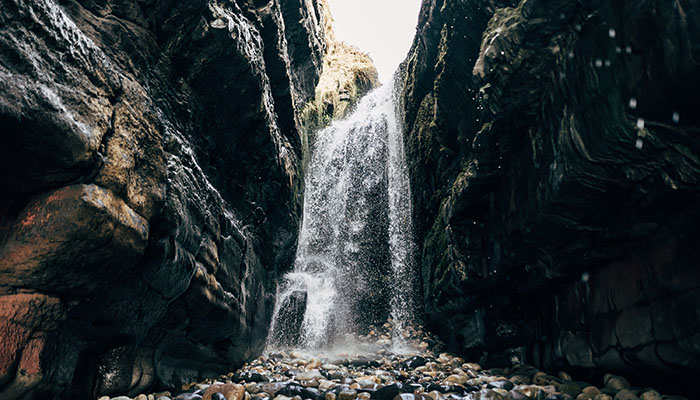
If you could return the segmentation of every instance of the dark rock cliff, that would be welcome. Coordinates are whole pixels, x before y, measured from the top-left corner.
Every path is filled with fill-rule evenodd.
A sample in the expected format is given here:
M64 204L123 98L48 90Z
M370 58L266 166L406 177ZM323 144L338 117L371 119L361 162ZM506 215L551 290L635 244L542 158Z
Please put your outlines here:
M535 363L551 369L567 366L616 370L675 383L700 372L700 276L698 266L700 234L700 121L697 94L700 89L700 12L696 1L644 1L488 0L466 1L424 0L415 43L402 70L407 149L421 257L425 309L428 327L440 333L453 348L472 356L482 356L487 364L516 361Z
M297 236L300 208L299 164L301 147L297 106L314 95L325 48L320 10L314 1L195 0L191 1L112 0L105 2L87 0L35 1L3 0L0 7L0 366L0 397L4 399L45 397L86 398L100 394L138 393L153 385L168 386L227 371L262 351L273 301L273 278L290 266Z

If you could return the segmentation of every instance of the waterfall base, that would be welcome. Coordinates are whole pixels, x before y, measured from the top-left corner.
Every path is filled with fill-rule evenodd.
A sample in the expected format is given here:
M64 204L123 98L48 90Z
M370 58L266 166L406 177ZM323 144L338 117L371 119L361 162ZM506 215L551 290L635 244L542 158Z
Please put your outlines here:
M467 362L464 358L441 352L445 345L432 336L424 334L421 329L409 328L400 336L412 346L396 351L392 342L392 326L389 324L376 328L366 336L348 335L345 348L335 347L316 351L288 349L272 351L248 364L238 371L220 377L220 381L209 381L188 385L174 399L279 400L508 400L514 399L561 400L610 400L615 399L638 400L662 399L655 389L632 386L626 378L596 371L560 371L555 374L549 374L527 365L505 365L500 368L484 369L480 364ZM663 396L664 399L685 400L681 397ZM296 298L301 301L303 294Z

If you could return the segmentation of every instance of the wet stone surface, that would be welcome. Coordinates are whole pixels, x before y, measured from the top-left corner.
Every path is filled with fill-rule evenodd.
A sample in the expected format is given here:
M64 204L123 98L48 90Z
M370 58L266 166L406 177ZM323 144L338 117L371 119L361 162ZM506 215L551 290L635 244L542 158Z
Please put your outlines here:
M311 351L288 349L271 352L245 365L237 371L223 375L216 381L194 382L183 387L181 391L142 395L145 400L410 400L684 400L684 397L663 395L652 388L633 387L625 377L608 374L599 382L580 381L563 370L553 375L528 365L515 365L502 368L484 369L479 365L452 354L438 351L443 346L436 339L419 331L412 331L410 336L422 338L420 340L404 339L409 345L393 346L388 332L380 333L373 328L368 336L349 338L343 350Z

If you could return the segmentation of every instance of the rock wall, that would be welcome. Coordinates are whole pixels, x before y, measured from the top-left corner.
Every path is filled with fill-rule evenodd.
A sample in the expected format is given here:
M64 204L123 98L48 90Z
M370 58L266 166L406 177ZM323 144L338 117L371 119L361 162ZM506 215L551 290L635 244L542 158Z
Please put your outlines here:
M422 248L421 269L427 326L445 337L452 348L490 364L527 361L551 369L568 366L621 371L657 382L689 384L700 369L700 277L697 258L700 241L700 148L697 92L700 87L700 15L697 2L628 1L502 0L453 1L424 0L416 40L402 70L406 139L418 239Z
M27 1L5 0L0 8L0 353L0 399L87 398L105 394L140 392L151 386L171 386L230 370L262 351L272 308L275 277L291 265L299 222L301 141L297 106L313 96L325 50L322 15L315 0L198 0L192 1L106 0Z

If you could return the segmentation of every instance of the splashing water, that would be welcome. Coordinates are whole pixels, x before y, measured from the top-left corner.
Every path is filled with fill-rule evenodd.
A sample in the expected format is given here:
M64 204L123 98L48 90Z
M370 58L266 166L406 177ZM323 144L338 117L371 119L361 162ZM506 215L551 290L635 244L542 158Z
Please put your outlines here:
M373 324L381 324L390 318L394 326L394 346L404 345L400 332L414 320L414 247L408 172L403 147L403 138L397 121L394 85L387 85L372 92L362 99L354 113L346 119L336 122L316 135L305 177L304 213L294 268L279 285L267 348L292 346L313 349L337 345L347 335L361 332Z

